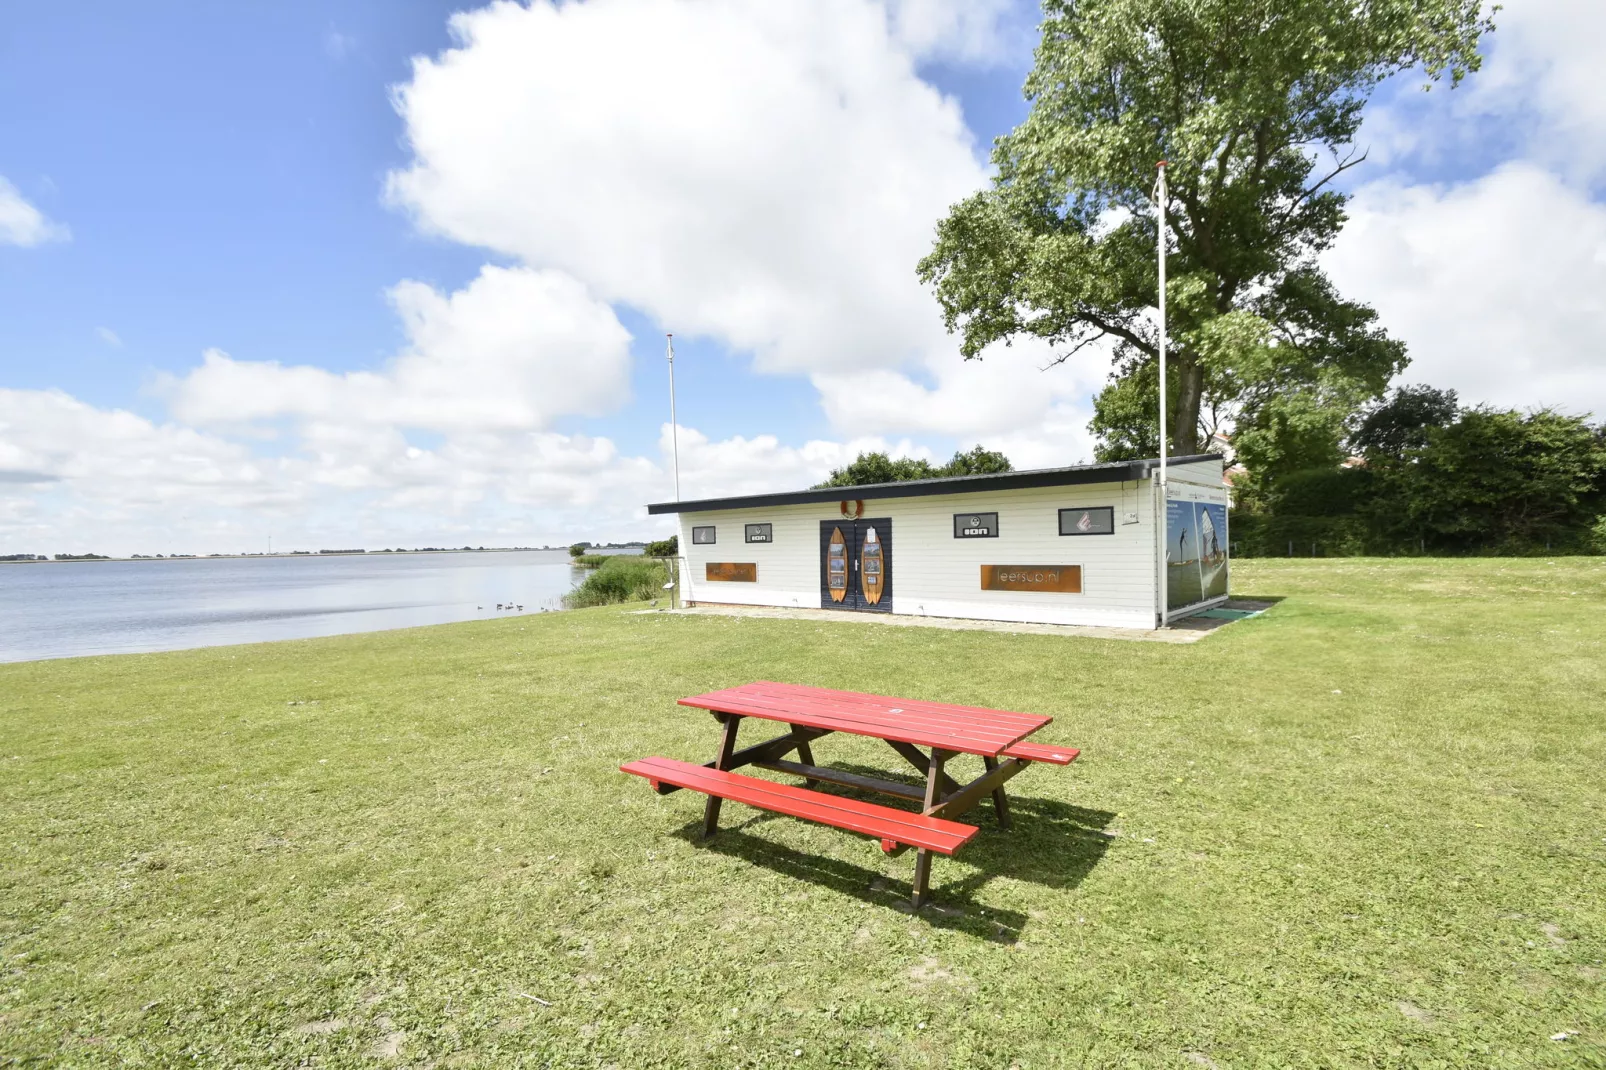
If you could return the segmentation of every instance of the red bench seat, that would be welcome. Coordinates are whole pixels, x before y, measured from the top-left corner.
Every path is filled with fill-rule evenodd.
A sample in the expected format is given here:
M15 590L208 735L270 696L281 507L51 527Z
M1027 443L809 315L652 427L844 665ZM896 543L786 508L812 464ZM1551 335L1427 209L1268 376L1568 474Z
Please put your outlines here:
M621 765L621 771L646 778L654 786L664 783L767 810L881 838L883 849L890 852L903 845L951 855L979 831L977 827L888 807L662 757L649 757Z
M1056 747L1023 741L1011 745L1002 751L1003 756L1029 761L1061 765L1067 765L1079 756L1079 750L1075 748Z

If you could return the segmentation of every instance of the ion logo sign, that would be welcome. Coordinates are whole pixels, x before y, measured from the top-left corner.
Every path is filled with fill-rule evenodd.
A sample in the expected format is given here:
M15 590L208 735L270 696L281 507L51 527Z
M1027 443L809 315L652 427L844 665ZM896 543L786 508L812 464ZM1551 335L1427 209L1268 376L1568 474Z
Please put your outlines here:
M998 537L998 514L994 512L978 513L953 514L954 538L981 538Z

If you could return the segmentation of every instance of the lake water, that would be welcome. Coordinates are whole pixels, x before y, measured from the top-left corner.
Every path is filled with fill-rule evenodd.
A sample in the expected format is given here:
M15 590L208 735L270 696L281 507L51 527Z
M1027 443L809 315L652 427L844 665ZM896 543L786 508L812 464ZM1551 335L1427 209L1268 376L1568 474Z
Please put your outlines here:
M372 631L552 610L583 576L563 550L472 553L327 555L317 556L0 564L0 662L97 654L154 651ZM523 608L496 611L498 602Z

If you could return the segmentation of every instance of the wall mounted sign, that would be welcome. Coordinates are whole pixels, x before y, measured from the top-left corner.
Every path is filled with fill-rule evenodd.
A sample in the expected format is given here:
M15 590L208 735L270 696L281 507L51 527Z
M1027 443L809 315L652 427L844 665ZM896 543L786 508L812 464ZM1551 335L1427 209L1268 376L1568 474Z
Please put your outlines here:
M771 523L745 524L745 542L750 543L769 543L773 541Z
M757 563L715 563L711 562L706 564L706 580L713 582L757 582Z
M692 530L692 543L699 545L711 545L716 543L716 528L712 526L695 526Z
M1048 592L1055 593L1082 593L1081 565L981 565L981 589L986 590Z
M998 537L998 515L995 511L987 513L961 513L953 515L954 538L981 538Z
M1113 507L1094 507L1090 508L1067 508L1059 510L1059 534L1063 536L1088 535L1108 535L1113 533L1114 525Z

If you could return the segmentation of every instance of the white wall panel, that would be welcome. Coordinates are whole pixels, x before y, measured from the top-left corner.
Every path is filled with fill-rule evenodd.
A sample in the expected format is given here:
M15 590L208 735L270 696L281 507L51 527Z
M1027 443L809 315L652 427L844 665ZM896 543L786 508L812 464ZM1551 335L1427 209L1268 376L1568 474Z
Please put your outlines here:
M1149 481L865 501L865 516L892 519L892 598L895 613L1051 623L1152 627L1156 597L1154 503ZM682 514L680 544L688 564L684 596L689 601L792 607L820 607L820 522L842 519L837 502ZM1084 590L1079 594L984 591L979 584L982 565L1081 565ZM1111 535L1060 536L1058 532L1058 509L1107 505L1114 510L1115 529ZM954 539L952 515L962 512L998 512L998 538ZM704 574L708 562L751 562L757 566L757 583L709 582ZM768 544L748 544L742 538L745 523L772 523L774 539ZM691 544L691 527L714 525L717 541L713 546ZM1127 514L1137 514L1137 523L1124 523Z

